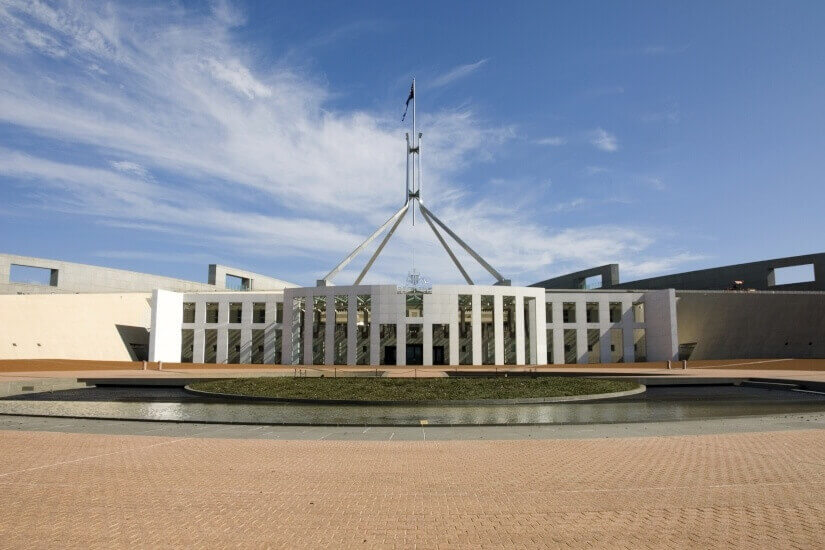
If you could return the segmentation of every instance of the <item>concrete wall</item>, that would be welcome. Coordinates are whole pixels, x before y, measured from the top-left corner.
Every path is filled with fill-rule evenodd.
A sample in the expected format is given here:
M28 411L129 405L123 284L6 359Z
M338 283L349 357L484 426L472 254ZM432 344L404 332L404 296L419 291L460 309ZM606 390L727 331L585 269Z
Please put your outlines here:
M696 343L690 359L790 358L825 358L825 292L784 292L676 291L679 344Z
M579 271L552 278L530 285L532 287L539 287L547 289L585 289L585 282L587 278L600 275L602 279L602 288L610 288L619 283L619 268L618 264L607 264L602 266Z
M105 294L15 295L0 295L0 359L74 359L128 361L138 359L129 344L135 344L148 351L151 308L150 303L151 294L146 293L109 293Z
M135 292L151 292L158 288L171 291L186 292L225 290L226 273L243 277L252 280L252 290L268 290L281 289L295 285L281 280L250 272L216 264L209 265L209 279L213 284L190 281L118 269L47 259L5 254L0 254L0 294L72 293ZM52 271L52 284L46 285L19 283L10 283L10 268L12 264L49 269Z
M181 329L183 318L183 294L162 290L155 290L152 295L152 320L149 347L149 361L180 362L181 354Z
M613 288L637 289L658 289L673 288L677 290L726 290L734 280L743 280L745 289L768 290L825 290L825 253L780 258L700 270L633 281L614 285ZM775 285L774 270L778 268L798 266L813 263L815 281L779 285Z

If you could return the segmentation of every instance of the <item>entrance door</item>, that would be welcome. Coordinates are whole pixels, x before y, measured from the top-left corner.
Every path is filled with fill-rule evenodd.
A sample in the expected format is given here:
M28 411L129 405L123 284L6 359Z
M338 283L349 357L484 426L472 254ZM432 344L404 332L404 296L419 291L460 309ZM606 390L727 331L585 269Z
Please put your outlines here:
M382 364L387 365L396 365L397 361L396 360L396 346L384 346L384 359Z
M408 344L406 347L406 355L407 359L406 364L409 365L423 365L423 344Z
M444 346L433 346L433 365L445 365L445 353Z

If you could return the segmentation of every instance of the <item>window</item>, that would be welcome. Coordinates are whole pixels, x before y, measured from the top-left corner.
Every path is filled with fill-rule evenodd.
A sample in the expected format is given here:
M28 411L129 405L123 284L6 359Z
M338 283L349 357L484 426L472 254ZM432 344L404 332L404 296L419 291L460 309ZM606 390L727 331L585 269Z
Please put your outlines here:
M253 305L253 323L266 323L266 304L262 302L254 302Z
M246 291L250 290L250 279L228 274L227 273L225 280L225 285L228 290L242 291Z
M553 321L553 310L552 303L550 302L546 302L545 304L546 318L546 323L552 323Z
M205 335L204 362L207 363L216 363L217 355L217 329L207 329L204 331Z
M219 304L214 302L206 303L206 323L212 323L210 324L218 323L219 311Z
M635 302L633 305L634 322L639 323L645 323L645 318L644 303L642 302Z
M576 304L569 302L563 302L563 323L576 323Z
M622 312L621 302L609 302L609 314L611 323L616 323L621 322Z
M772 271L773 278L769 274L769 286L774 286L797 283L812 282L816 281L813 263L801 265L778 268L774 268Z
M242 303L235 302L229 304L229 323L242 323Z
M586 278L584 282L584 288L589 290L594 289L601 288L603 282L601 274L592 276Z
M195 323L195 318L196 304L192 302L183 302L183 323Z
M599 323L599 304L595 302L586 302L586 319L587 323Z
M194 329L182 329L181 350L181 363L193 363L194 339Z
M252 339L251 344L251 363L256 364L264 364L264 329L253 329L251 332Z
M58 274L58 270L56 269L10 264L9 283L17 283L48 286L57 286Z
M277 302L276 305L276 317L275 322L278 323L283 323L283 302Z
M472 295L458 295L458 315L459 343L460 349L459 360L459 364L464 365L470 365L473 363L472 352Z
M576 329L566 329L563 331L564 343L565 364L575 364L578 362L577 341Z
M423 317L423 294L415 292L406 293L406 317Z
M240 355L241 347L241 329L228 329L228 355L227 362L230 364L239 364L241 361Z

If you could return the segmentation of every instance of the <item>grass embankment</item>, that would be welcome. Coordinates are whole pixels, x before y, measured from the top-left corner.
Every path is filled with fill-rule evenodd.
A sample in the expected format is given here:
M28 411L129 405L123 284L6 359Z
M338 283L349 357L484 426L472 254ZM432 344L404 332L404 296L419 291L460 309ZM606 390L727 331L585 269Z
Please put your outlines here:
M436 378L367 378L357 377L335 378L258 377L217 380L194 383L191 387L196 390L253 397L273 397L291 399L378 401L472 400L556 397L595 394L630 390L639 386L635 382L573 377L508 377Z

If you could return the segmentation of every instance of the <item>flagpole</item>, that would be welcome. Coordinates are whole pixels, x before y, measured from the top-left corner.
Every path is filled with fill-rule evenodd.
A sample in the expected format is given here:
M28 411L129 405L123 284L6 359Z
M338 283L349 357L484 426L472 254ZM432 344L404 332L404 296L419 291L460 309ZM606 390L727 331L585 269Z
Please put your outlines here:
M412 148L415 152L417 146L416 127L416 105L415 82L415 77L413 77L412 84L412 101L413 105L412 120L412 137L413 141ZM416 158L413 156L412 163L412 192L416 193ZM413 203L412 214L412 224L415 225L415 206Z

